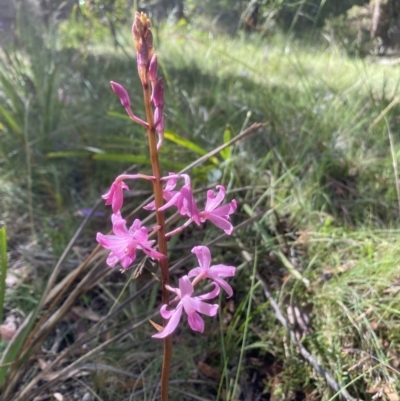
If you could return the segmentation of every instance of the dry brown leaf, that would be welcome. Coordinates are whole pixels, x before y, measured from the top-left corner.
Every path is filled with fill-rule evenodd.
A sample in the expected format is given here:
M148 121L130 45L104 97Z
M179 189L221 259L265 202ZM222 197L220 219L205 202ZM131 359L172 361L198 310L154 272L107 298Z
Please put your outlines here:
M40 358L38 358L38 362L39 366L42 371L45 370L48 365L48 364L44 359Z
M84 318L94 322L98 322L102 317L98 314L91 310L83 307L81 306L74 306L76 307L72 307L71 311L78 316L82 318Z
M393 388L390 384L386 384L383 389L383 391L385 395L388 399L390 401L399 401L399 397L397 393L395 392Z
M204 362L200 361L197 364L197 366L200 372L207 377L212 379L219 380L221 377L221 373L217 370Z
M164 328L163 326L159 325L150 319L149 320L149 321L154 328L159 332L161 332Z

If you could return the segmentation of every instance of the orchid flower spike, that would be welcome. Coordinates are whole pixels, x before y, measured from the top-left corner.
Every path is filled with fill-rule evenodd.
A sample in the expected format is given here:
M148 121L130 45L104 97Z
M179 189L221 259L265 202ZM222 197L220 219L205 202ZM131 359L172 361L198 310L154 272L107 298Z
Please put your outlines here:
M219 293L219 289L218 285L214 285L214 289L209 293L196 297L192 297L194 290L193 286L188 277L189 276L184 276L179 279L179 288L173 288L168 285L166 287L169 291L174 292L177 296L172 302L178 301L177 306L171 310L167 310L167 305L162 305L160 312L164 319L170 319L169 321L162 331L157 334L152 336L154 338L164 338L171 334L177 327L181 318L183 310L186 312L189 325L192 330L203 333L204 329L204 322L199 313L209 316L215 316L218 310L218 304L209 304L202 301L215 298Z
M111 251L106 262L110 267L114 267L119 261L124 269L128 269L132 264L136 257L136 250L140 249L149 256L156 259L160 259L165 258L165 256L152 248L154 240L150 241L148 239L148 231L146 227L142 227L142 222L138 219L136 219L129 230L127 229L126 220L122 218L120 212L112 215L113 230L115 235L104 235L100 233L97 234L96 239L103 247Z
M197 256L200 268L199 266L191 270L188 274L188 278L196 277L193 282L194 285L201 280L205 278L208 278L214 281L215 284L224 289L229 298L233 295L233 291L230 285L226 281L221 278L226 277L234 277L236 270L236 268L232 266L228 266L220 264L218 265L210 266L211 262L211 256L209 248L205 246L197 246L192 249L192 253L193 253Z

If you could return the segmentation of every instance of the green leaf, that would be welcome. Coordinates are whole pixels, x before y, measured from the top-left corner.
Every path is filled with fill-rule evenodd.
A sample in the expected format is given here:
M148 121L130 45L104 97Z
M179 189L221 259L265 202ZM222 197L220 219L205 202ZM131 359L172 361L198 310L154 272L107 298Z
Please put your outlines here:
M94 160L106 161L121 162L137 163L144 164L151 164L150 162L150 158L147 156L140 155L124 154L118 154L106 153L104 154L95 154L92 156Z
M86 150L69 150L71 151L66 151L52 152L48 153L47 156L49 158L63 158L80 157L78 158L85 157L90 157L93 153Z
M207 154L208 152L193 142L189 140L184 138L173 132L165 132L164 135L165 138L181 146L198 154L202 156Z
M232 130L230 126L228 124L224 131L223 142L225 144L229 142L231 140L232 136ZM231 147L227 147L220 152L221 157L225 160L229 159L231 156Z
M202 148L193 142L180 136L173 132L169 131L164 133L164 137L174 143L181 146L182 147L192 151L197 154L201 156L207 155L208 151ZM218 159L215 157L211 157L210 160L213 163L218 165L219 163Z

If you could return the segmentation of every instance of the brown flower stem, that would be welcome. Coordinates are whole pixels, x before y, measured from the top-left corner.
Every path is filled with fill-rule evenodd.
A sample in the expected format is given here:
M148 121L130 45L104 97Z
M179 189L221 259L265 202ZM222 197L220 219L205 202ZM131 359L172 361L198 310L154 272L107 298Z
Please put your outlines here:
M144 102L148 126L147 130L153 175L156 178L153 182L153 188L156 210L156 219L159 227L158 234L158 246L161 253L167 257L159 261L162 279L162 304L169 304L169 295L166 286L169 282L168 254L164 212L159 210L163 205L163 199L161 178L161 174L158 156L156 134L154 126L153 110L151 104L151 91L149 79L146 73L146 79L144 83L142 81L144 97ZM169 376L172 353L172 338L170 334L163 340L164 344L163 361L161 379L161 401L168 401L168 390ZM164 328L167 323L166 319L163 319Z

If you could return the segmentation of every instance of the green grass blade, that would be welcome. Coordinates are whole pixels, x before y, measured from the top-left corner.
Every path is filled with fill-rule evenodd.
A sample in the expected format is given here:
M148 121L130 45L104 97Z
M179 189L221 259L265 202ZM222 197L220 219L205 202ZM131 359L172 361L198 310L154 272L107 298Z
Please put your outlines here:
M38 310L37 306L32 313L27 317L24 323L20 327L18 331L8 345L1 358L0 363L0 387L2 386L6 378L9 369L12 365L19 353L22 347L36 320Z
M7 247L6 232L6 228L2 227L0 230L0 324L3 320L3 314L5 294L5 285L7 269Z
M36 319L38 311L37 306L32 313L27 318L13 338L11 340L4 352L0 361L0 387L4 383L9 369L12 364L19 353L23 344L33 325ZM4 227L0 229L0 322L3 322L3 311L5 292L5 284L7 268L7 253L6 230Z
M22 136L22 129L21 127L13 117L11 113L7 111L4 107L0 105L0 118L2 117L3 121L2 122L10 131L16 135L21 138Z
M231 140L232 136L232 130L230 126L227 126L224 131L224 137L223 135L224 143L225 144L227 143ZM225 160L229 159L231 155L232 149L231 147L227 147L220 152L221 157Z

